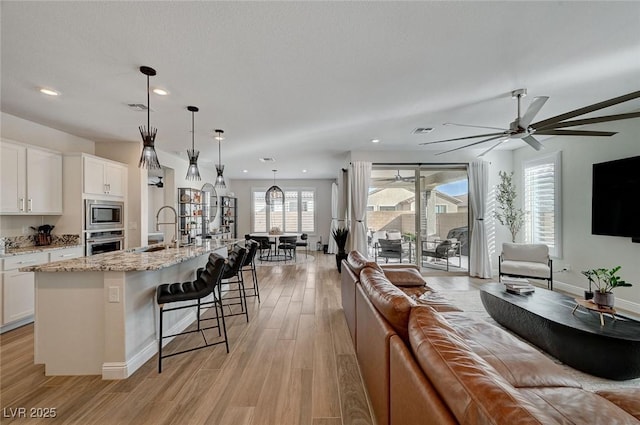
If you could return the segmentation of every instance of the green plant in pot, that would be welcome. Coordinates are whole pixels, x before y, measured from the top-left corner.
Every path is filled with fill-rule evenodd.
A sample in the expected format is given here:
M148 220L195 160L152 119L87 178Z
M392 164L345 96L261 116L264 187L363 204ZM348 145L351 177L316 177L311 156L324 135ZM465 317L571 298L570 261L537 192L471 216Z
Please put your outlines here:
M621 267L622 266L617 266L610 269L602 268L586 270L581 272L589 281L590 291L593 284L596 288L594 295L594 302L600 306L613 307L615 299L612 290L617 287L629 287L633 285L625 281L617 274Z
M341 266L342 260L347 258L347 254L345 250L347 240L349 231L347 228L340 227L333 230L332 232L332 236L338 247L338 252L336 255L336 261L337 267L339 272L341 272Z

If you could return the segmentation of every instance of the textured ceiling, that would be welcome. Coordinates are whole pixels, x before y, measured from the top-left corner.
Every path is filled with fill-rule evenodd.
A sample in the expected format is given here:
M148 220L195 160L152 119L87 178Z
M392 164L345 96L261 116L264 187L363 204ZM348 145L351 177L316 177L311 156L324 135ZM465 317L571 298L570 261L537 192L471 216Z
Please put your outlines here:
M195 105L201 109L195 116L196 145L206 166L218 161L212 129L223 128L227 137L221 150L226 176L233 178L272 178L271 168L278 168L278 178L334 178L349 151L416 151L416 162L429 162L443 146L420 147L419 142L477 134L477 129L443 126L444 121L504 127L516 117L516 106L509 91L527 87L524 109L535 95L551 96L537 118L544 118L640 89L640 2L118 2L1 2L2 111L92 140L141 142L137 127L146 122L146 114L129 110L126 103L146 103L146 79L137 69L144 64L158 70L150 85L167 89L170 96L151 95L152 125L158 127L157 148L183 156L190 145L191 117L185 106ZM57 98L44 97L36 90L44 85L62 92ZM633 101L606 112L626 112L640 109L640 103ZM410 133L417 127L435 127L431 134L418 136ZM505 143L504 148L524 147L523 141ZM274 157L276 164L262 164L259 157ZM437 157L454 161L455 153ZM615 122L600 127L615 130ZM374 137L382 141L376 145L369 143Z

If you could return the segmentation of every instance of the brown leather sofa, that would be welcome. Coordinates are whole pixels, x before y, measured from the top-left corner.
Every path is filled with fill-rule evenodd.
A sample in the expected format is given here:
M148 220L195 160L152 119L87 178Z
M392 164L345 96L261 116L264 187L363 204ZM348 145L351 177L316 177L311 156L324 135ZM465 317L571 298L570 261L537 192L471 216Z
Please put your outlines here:
M342 284L343 306L372 409L378 425L453 424L640 424L640 389L620 389L595 393L582 389L578 383L546 356L502 329L487 322L471 318L436 293L426 285L414 282L416 274L405 268L390 270L371 262L354 250L343 263ZM398 286L411 280L411 286Z

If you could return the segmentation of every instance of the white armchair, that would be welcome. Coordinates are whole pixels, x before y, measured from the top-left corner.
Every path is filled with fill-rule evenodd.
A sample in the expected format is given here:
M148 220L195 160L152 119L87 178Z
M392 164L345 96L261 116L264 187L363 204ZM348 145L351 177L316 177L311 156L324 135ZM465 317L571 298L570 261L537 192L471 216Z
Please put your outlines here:
M499 282L503 276L530 278L546 280L550 290L553 290L552 265L552 261L549 255L548 246L543 244L531 244L503 243L502 248L502 252L499 258Z

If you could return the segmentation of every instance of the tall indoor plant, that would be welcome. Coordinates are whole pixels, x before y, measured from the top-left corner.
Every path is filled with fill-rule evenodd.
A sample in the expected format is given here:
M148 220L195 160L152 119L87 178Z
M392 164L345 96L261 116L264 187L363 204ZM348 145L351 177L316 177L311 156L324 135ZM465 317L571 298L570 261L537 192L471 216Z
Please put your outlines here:
M596 289L594 296L594 302L600 306L604 306L613 307L615 299L612 290L617 287L629 287L633 285L625 281L617 275L622 266L617 266L610 269L602 268L586 270L581 272L589 281L590 291L592 284L595 285Z
M336 261L337 267L339 272L341 272L341 266L342 260L347 258L347 255L345 249L349 231L347 228L340 227L332 230L332 236L336 243L338 248L338 252L336 255Z
M512 242L516 243L516 237L524 223L524 212L515 206L515 200L517 196L515 185L513 182L513 172L508 174L503 171L498 171L501 181L497 186L496 200L498 210L494 213L494 217L498 220L500 224L508 227L512 236Z

